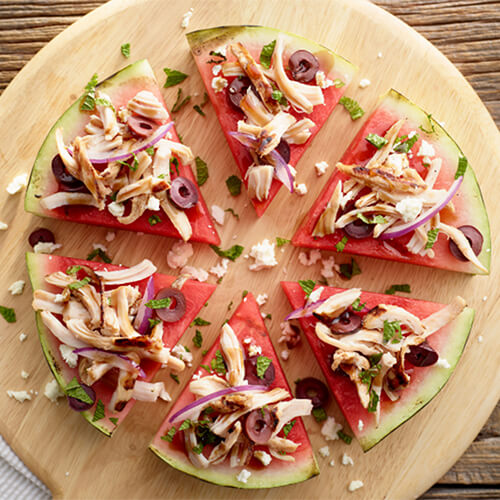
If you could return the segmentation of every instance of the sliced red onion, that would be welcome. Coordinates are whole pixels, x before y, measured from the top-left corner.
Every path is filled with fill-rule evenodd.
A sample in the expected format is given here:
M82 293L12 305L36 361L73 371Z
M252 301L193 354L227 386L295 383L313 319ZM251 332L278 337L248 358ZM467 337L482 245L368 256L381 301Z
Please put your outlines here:
M119 150L111 152L112 156L109 156L109 152L94 153L89 149L89 157L91 162L97 164L103 164L115 161L127 160L135 154L148 148L154 145L162 139L172 127L175 123L172 121L159 127L151 136L136 142L132 150L131 151Z
M238 392L257 391L265 391L269 388L263 385L241 385L227 388L213 393L203 397L187 405L169 418L169 422L174 423L182 419L183 421L186 417L186 414L199 406L203 405L212 400L223 396L227 394Z
M125 355L118 353L107 351L100 349L92 347L86 347L84 348L74 349L73 352L83 357L94 360L99 358L98 353L104 354L112 357L111 364L115 367L129 372L132 366L134 371L137 370L140 377L145 378L146 375L143 369L135 362L129 358Z
M287 316L286 315L285 321L292 320L290 319L295 319L307 317L311 317L313 315L313 311L328 299L321 299L323 300L316 301L312 303L299 308L293 311Z
M141 334L144 335L147 331L149 327L149 320L153 315L153 310L144 305L154 297L154 283L153 276L151 276L148 281L146 286L145 291L140 303L133 325L136 330Z
M429 220L446 206L457 192L463 180L463 176L456 179L444 196L442 201L438 203L424 212L413 221L403 224L393 226L379 236L379 240L393 239L404 235L414 230Z
M294 178L290 170L289 166L282 157L276 150L273 150L269 153L275 163L275 170L274 172L277 179L293 194L294 188Z
M258 144L258 142L256 138L249 134L244 133L240 132L232 131L228 133L230 134L229 135L237 140L243 145L248 148L256 149Z

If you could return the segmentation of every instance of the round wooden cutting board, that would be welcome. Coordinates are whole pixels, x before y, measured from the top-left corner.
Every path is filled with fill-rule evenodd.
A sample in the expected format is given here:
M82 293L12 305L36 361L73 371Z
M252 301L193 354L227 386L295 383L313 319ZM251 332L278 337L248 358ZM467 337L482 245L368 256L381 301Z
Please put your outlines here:
M104 78L135 59L148 58L163 84L163 67L178 68L191 76L180 86L193 97L191 105L201 101L204 90L180 25L183 14L192 6L195 10L188 30L227 24L262 24L284 29L323 43L361 68L346 94L357 99L368 114L374 109L379 95L394 87L437 117L461 146L479 178L490 217L495 252L497 245L496 203L499 191L500 140L497 128L473 90L449 61L415 31L376 6L362 0L182 0L114 0L81 19L53 40L22 70L0 98L0 159L2 163L1 216L10 228L0 235L3 269L0 304L15 308L18 322L8 325L0 318L3 351L0 361L0 432L30 468L47 484L56 498L255 498L256 492L220 488L178 473L146 449L169 407L166 403L138 403L110 441L63 404L55 405L43 396L43 387L52 378L37 339L29 285L22 296L12 297L6 288L17 279L27 279L23 252L30 250L26 239L35 226L49 227L62 245L59 254L83 258L92 250L92 243L106 243L114 262L131 265L148 256L162 272L171 273L165 260L173 240L121 231L111 243L104 242L107 229L41 219L24 212L22 195L8 196L4 188L17 173L29 172L43 139L52 124L79 94L94 72ZM494 260L490 277L474 277L359 257L362 273L347 284L380 293L393 283L411 283L412 297L446 303L460 293L476 311L476 320L463 357L446 387L426 408L365 455L355 441L349 446L340 441L330 444L331 457L318 458L322 474L306 483L258 493L259 498L410 498L419 496L447 471L476 436L498 400L500 389L500 344L498 330L499 269ZM263 218L257 219L245 193L232 199L223 181L237 170L212 109L206 106L207 118L200 117L189 105L175 116L180 134L193 151L208 163L210 176L202 191L208 203L236 210L239 220L228 214L220 231L223 249L238 242L247 249L264 238L291 237L328 178L316 176L313 164L324 159L334 165L364 121L353 122L342 107L336 109L299 163L297 181L306 183L310 192L304 197L291 196L283 188ZM271 270L252 273L244 256L233 264L202 315L213 323L204 329L204 347L208 348L228 315L228 303L239 303L242 289L269 294L269 302L261 309L273 317L267 324L276 347L280 330L279 325L289 308L278 281L320 278L320 264L307 268L298 263L299 250L287 245L277 252L279 265ZM308 375L322 377L305 341L283 366L289 381ZM197 244L190 264L207 269L219 260L209 248ZM178 386L163 369L158 375L175 399L193 372L192 367L181 374ZM307 417L306 424L315 450L325 445L317 422ZM6 396L6 389L39 391L23 405ZM351 480L362 479L365 488L349 494L347 487ZM162 90L170 108L177 93L176 87ZM120 54L120 44L131 43L131 59L127 60ZM344 451L354 459L354 467L340 465ZM191 347L192 328L185 333L182 343ZM327 411L343 422L334 402ZM367 77L372 85L361 90L357 82ZM196 349L194 367L201 357L201 349ZM29 336L25 342L18 341L21 331ZM21 369L30 373L28 380L21 379Z

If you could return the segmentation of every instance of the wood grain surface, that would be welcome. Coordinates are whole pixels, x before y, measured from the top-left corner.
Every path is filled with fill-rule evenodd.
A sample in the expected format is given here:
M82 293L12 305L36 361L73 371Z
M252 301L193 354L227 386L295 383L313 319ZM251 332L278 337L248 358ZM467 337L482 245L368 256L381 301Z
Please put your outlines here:
M428 0L404 1L379 1L375 2L412 26L437 46L464 74L482 99L498 125L500 121L500 2L484 0L466 1ZM104 2L98 1L54 0L41 0L35 1L17 0L0 3L0 90L4 88L28 60L50 40L72 22ZM475 441L457 463L423 498L500 498L500 410L498 406Z

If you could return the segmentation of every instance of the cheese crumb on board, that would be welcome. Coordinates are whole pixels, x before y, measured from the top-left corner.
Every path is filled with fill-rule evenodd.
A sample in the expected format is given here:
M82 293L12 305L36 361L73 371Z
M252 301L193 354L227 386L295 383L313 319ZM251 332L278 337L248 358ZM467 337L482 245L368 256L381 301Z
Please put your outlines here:
M216 223L222 226L224 224L225 216L225 211L220 206L216 205L212 205L211 208L211 214Z
M359 83L359 87L363 89L368 87L371 83L372 82L368 79L364 78Z
M170 250L167 255L167 263L170 268L181 268L185 266L188 260L194 253L193 248L191 243L182 241L179 241L174 244Z
M329 416L323 424L321 429L321 433L326 440L338 440L338 431L342 430L342 425L336 422L334 417Z
M50 254L54 252L56 250L62 247L62 244L57 244L50 242L38 242L33 248L34 253L41 254Z
M308 267L313 265L320 260L321 260L321 254L320 250L316 249L314 249L309 252L309 256L306 252L300 252L298 257L299 263L303 265L304 266Z
M194 12L194 8L190 8L185 14L183 14L181 22L181 27L185 30L188 26L192 16Z
M364 483L360 480L352 480L348 488L350 492L353 492L363 487L364 485Z
M315 167L317 176L319 177L325 174L327 169L328 169L329 165L326 161L323 161L315 163Z
M209 276L207 271L202 268L196 268L192 266L184 266L181 271L181 274L186 274L190 275L191 278L196 280L200 282L204 282L207 281L208 277Z
M18 280L11 284L11 285L8 289L9 292L13 295L21 295L23 292L25 284L25 280Z
M328 446L324 446L318 450L319 454L324 458L328 457L330 455L330 451Z
M263 241L256 244L252 246L249 256L254 259L254 263L249 266L250 271L257 271L268 268L276 266L278 263L275 257L275 243L270 243L268 239L264 239Z
M210 268L209 272L219 278L223 278L227 272L228 270L229 259L225 258L224 258L220 261L221 262Z
M44 390L44 394L51 402L56 403L58 398L62 397L65 395L64 394L61 390L58 383L55 379L53 379L47 383Z
M256 303L257 302L259 306L264 306L268 299L268 295L265 293L262 294L259 294L256 299Z
M110 231L106 234L105 238L107 242L110 242L114 240L116 236L116 233L112 231Z
M19 340L20 342L24 342L26 340L27 336L24 332L21 332L19 336Z
M246 484L251 475L251 472L245 469L242 469L238 475L236 479L240 482Z
M21 403L22 403L28 400L31 400L31 396L26 390L18 391L11 390L7 390L7 392L8 396L12 398Z
M345 453L344 453L342 457L342 464L345 465L349 465L354 466L354 462L352 458Z
M27 371L23 370L21 372L21 377L24 379L28 379L29 377L29 373Z
M28 178L28 174L24 173L15 177L14 178L8 185L6 189L9 194L13 195L19 192L24 188L27 186Z

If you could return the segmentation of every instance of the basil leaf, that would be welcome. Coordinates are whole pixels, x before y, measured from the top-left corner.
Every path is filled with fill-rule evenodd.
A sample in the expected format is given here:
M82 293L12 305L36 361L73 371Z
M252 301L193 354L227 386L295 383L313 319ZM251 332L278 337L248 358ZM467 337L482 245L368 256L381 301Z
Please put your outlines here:
M258 377L262 379L264 378L265 373L272 362L273 361L269 358L264 356L258 356L256 362L256 372Z
M370 401L367 410L370 412L375 413L377 410L378 405L379 401L379 397L376 392L373 389L370 393Z
M166 81L164 85L164 88L166 88L174 86L184 81L188 76L188 75L184 73L177 70L175 70L171 69L167 67L163 69L167 77Z
M261 64L265 69L269 69L270 67L272 57L276 43L276 40L272 40L269 44L263 46L263 47L261 51L259 59Z
M466 157L462 156L460 156L458 161L458 165L457 170L455 174L455 179L457 179L465 174L466 170L468 166L468 161Z
M158 215L154 214L148 218L148 221L151 226L153 226L161 222L163 222L162 221Z
M108 263L108 264L112 262L112 260L101 248L97 247L87 256L87 260L92 260L96 257L99 257L103 262Z
M313 416L317 422L321 422L326 420L327 419L327 415L325 410L321 407L317 407L319 408L313 408L312 413Z
M81 280L76 282L70 283L68 286L68 288L72 290L76 290L86 285L91 281L90 277L86 277Z
M347 444L351 444L353 438L349 435L345 433L341 430L340 429L337 433L338 437Z
M110 417L109 419L116 427L118 424L118 418L114 417Z
M230 259L230 260L234 262L242 253L244 249L244 247L239 245L234 245L230 248L226 250L223 250L219 247L215 245L210 245L210 246L215 253L221 257Z
M201 108L200 105L197 104L193 106L193 109L199 114L204 117L206 116L204 112Z
M211 322L205 320L200 317L197 317L191 322L190 326L207 326L211 324Z
M397 292L411 293L411 288L409 284L394 284L383 293L390 295L396 294L394 293Z
M95 73L85 87L85 91L80 104L80 110L85 111L89 111L95 109L95 90L98 83L98 77L97 73Z
M424 248L427 249L431 249L436 241L438 236L439 230L439 228L433 228L435 229L430 229L427 233L427 242Z
M296 420L291 420L293 421L289 422L283 426L283 433L285 437L288 437L289 434L296 422Z
M345 82L344 82L338 78L337 78L333 80L333 84L335 88L340 88L344 86L345 86Z
M215 354L215 359L214 357L211 361L211 366L212 370L220 374L226 374L227 371L225 363L220 350L217 350Z
M378 149L382 149L381 148L388 143L388 140L376 134L372 133L370 133L365 139L374 146Z
M286 244L290 243L292 241L289 239L282 238L280 237L276 237L277 246L278 248L285 245Z
M74 265L67 268L65 272L69 275L76 274L80 269L81 271L82 267L78 265Z
M172 301L172 297L165 297L167 298L159 299L154 299L149 301L144 305L147 307L151 309L160 309L167 308L171 305Z
M67 385L65 388L65 392L68 397L71 397L85 403L89 404L93 404L94 402L79 383L76 377L76 375Z
M161 437L161 439L166 441L168 442L172 442L177 430L176 429L174 425L167 433L167 434Z
M161 323L161 320L157 318L149 318L148 320L150 328L154 328L157 325Z
M316 283L312 280L299 280L298 283L306 295L304 297L308 298L314 289Z
M180 384L180 381L178 375L171 373L170 372L170 377L178 384Z
M124 43L126 44L122 44L120 48L122 54L125 58L129 58L130 56L130 43Z
M199 348L202 346L203 339L201 331L197 329L195 332L195 336L193 337L192 341L195 346Z
M335 245L336 250L340 253L343 252L348 241L348 240L347 236L343 236L341 240Z
M103 402L100 400L98 400L95 410L92 420L92 422L94 422L103 419L105 416L105 408Z
M351 98L343 96L339 101L349 113L352 120L356 120L360 118L364 115L364 111L360 106L358 102Z
M398 343L402 338L401 326L400 322L396 320L392 321L384 320L383 333L383 339L384 343L388 343L389 341L392 343Z
M202 160L198 155L195 159L197 176L197 182L198 186L202 186L207 180L209 176L208 172L208 168L206 162Z
M242 183L241 179L237 176L236 175L232 175L225 180L226 184L229 191L232 196L238 196L241 192L241 187Z
M366 304L367 303L360 303L360 298L358 297L351 305L351 307L354 311L359 312L363 310L365 308Z
M414 134L412 137L404 136L398 137L395 142L393 149L395 152L402 153L409 153L414 144L417 142L419 137L418 134Z
M6 306L0 306L0 313L3 318L9 323L13 323L16 322L16 315L14 309L5 307Z

